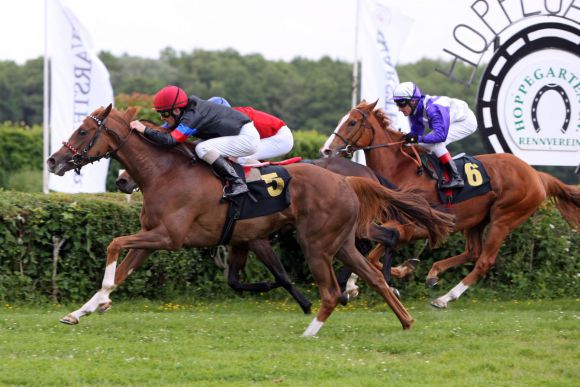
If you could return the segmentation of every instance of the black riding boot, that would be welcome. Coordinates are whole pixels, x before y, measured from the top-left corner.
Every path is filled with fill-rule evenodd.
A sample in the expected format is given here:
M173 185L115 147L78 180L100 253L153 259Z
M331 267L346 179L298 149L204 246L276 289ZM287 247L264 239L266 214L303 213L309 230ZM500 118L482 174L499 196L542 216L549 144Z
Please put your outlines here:
M457 188L461 188L464 186L464 182L458 171L454 160L450 159L448 163L444 165L449 173L450 178L447 182L443 182L440 187L441 188L453 189Z
M248 188L245 182L238 175L236 171L230 163L222 156L220 156L211 164L214 170L217 174L228 182L230 187L230 192L224 192L224 197L232 197L240 195L248 192Z

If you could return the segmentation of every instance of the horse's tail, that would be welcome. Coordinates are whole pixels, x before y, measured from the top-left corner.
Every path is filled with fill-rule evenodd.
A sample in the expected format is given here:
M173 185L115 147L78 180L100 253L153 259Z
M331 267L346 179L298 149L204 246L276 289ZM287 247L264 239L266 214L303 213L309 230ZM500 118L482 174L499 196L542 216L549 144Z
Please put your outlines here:
M544 172L538 172L548 196L553 200L557 208L570 225L576 229L580 229L580 188L565 184L558 179Z
M365 238L368 234L370 225L376 220L383 222L390 220L395 220L402 224L413 223L418 227L428 231L430 245L435 246L444 240L454 228L455 217L451 214L433 209L424 197L415 193L390 190L367 178L350 176L345 178L357 196L360 202L359 217L357 232L357 236Z

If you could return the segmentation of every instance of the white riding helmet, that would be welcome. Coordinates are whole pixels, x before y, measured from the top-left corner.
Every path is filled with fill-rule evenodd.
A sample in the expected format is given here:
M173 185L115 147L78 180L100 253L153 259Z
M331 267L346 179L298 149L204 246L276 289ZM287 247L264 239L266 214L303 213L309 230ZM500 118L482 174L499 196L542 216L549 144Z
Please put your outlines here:
M422 95L420 90L417 85L412 82L403 82L397 85L393 93L393 100L403 100L420 99Z

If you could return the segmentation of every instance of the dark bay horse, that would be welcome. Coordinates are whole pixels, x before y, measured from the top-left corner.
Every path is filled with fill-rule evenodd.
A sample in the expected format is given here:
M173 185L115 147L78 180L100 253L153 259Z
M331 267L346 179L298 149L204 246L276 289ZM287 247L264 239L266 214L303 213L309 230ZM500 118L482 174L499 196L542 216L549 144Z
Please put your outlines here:
M433 286L437 283L439 274L448 269L471 261L475 261L475 267L462 281L446 294L432 301L432 305L441 308L447 307L449 302L458 298L471 286L484 276L494 265L500 248L505 238L518 226L530 217L547 198L553 199L559 211L572 227L580 228L580 189L566 184L548 174L539 172L512 154L488 154L475 157L484 165L491 182L491 191L487 193L453 205L451 210L456 216L456 231L463 231L467 242L464 253L434 263L427 276L426 285ZM367 165L399 186L418 188L425 192L425 196L430 203L439 203L436 182L424 174L418 175L418 164L412 147L403 145L404 134L390 127L390 121L381 109L374 110L376 104L363 101L349 112L347 117L331 136L321 151L326 156L344 155L358 149L364 150ZM427 152L420 147L419 152Z
M68 324L77 324L80 318L97 310L106 311L111 305L110 295L144 259L156 250L176 250L186 247L209 247L218 243L226 215L227 205L221 202L222 185L205 164L184 162L181 155L154 145L131 129L129 123L135 116L137 109L131 108L123 112L114 110L110 104L107 108L100 108L87 117L64 145L47 160L48 171L60 175L105 157L114 157L122 164L143 191L143 210L141 220L141 230L132 235L114 238L108 246L105 273L101 289L79 309L64 317L61 321ZM417 195L411 196L389 190L368 179L342 176L312 165L300 163L284 167L293 180L289 188L291 205L286 209L271 215L237 221L230 244L234 246L258 239L264 239L273 231L288 225L295 226L297 239L319 290L321 301L320 310L303 335L314 337L338 304L341 294L332 267L334 255L380 294L398 317L403 329L410 329L413 319L385 282L380 271L368 263L355 247L355 236L367 238L377 214L391 214L414 220L426 229L434 214L427 201ZM130 250L117 269L117 261L122 249Z

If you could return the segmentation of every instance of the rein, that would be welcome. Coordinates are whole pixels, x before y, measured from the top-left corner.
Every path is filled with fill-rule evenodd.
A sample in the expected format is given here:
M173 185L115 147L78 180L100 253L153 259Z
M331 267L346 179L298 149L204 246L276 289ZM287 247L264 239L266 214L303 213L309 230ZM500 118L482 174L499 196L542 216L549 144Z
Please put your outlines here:
M372 123L368 126L366 125L368 117L368 114L359 109L355 108L355 110L363 117L358 128L348 139L338 133L332 133L335 135L345 143L345 147L338 150L352 156L355 151L360 150L366 151L390 146L400 144L400 150L403 155L413 161L417 167L418 171L418 174L422 174L422 163L418 152L415 146L411 146L415 158L404 151L403 145L406 141L397 141L381 144L370 145L361 147L357 147L351 144L357 142L363 134L365 128L370 128L372 131L372 137L370 143L372 144L374 141L376 130Z
M75 166L74 171L79 174L82 167L88 163L93 163L104 158L109 158L115 155L118 150L125 144L134 130L131 128L128 135L123 139L113 130L107 127L106 124L108 117L101 119L92 115L87 115L97 123L98 127L92 138L82 151L80 151L67 141L62 142L63 146L73 153L72 162ZM121 143L114 149L101 155L93 156L88 155L89 150L93 147L103 131L111 135L112 133L116 138L118 143ZM125 122L118 120L120 122L128 126L130 126Z

